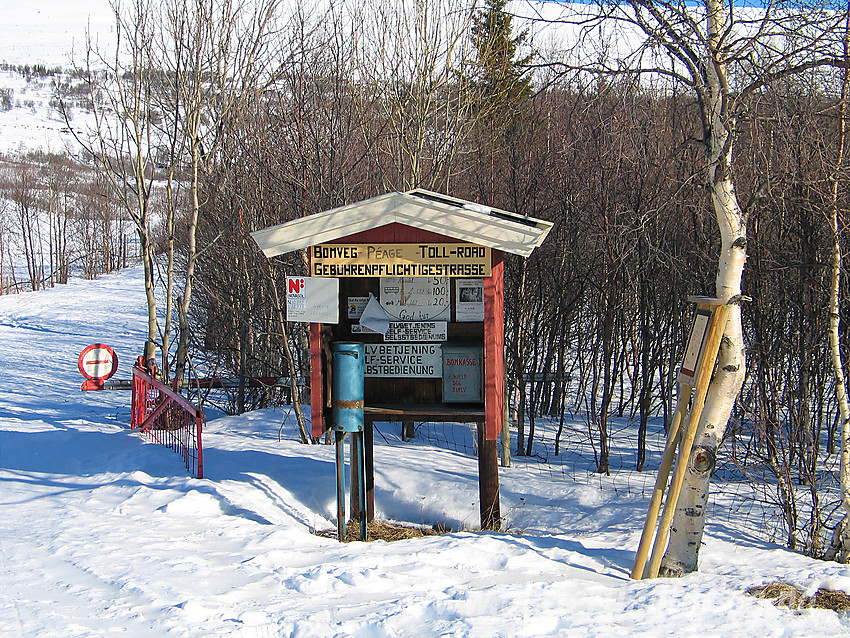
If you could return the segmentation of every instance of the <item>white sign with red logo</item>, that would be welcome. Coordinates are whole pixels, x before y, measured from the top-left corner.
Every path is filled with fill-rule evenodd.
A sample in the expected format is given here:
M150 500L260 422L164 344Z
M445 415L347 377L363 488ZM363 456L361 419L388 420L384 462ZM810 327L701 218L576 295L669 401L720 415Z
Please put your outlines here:
M287 277L287 321L294 321L333 324L337 324L339 320L339 280L335 278L295 277Z
M81 373L86 379L93 380L106 380L113 376L117 370L118 364L118 358L114 351L110 346L103 344L92 344L83 350L78 359L78 367Z

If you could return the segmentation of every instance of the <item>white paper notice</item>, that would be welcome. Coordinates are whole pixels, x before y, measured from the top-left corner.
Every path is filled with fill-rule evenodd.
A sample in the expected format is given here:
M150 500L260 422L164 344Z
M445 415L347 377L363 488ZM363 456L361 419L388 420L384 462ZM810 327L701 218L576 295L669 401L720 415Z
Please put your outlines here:
M370 292L369 300L364 309L360 321L360 325L383 335L387 332L390 322L390 318L384 310L382 306L377 299Z
M380 282L381 287L380 294L381 305L393 320L410 321L450 320L451 311L449 277L381 277Z
M458 322L475 322L484 321L484 306L483 279L461 279L456 279L456 299L455 320Z

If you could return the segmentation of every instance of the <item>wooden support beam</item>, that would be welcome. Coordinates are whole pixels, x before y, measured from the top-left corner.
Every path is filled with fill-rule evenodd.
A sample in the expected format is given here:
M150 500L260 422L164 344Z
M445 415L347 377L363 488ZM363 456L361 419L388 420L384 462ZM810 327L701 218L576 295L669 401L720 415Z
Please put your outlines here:
M643 579L644 571L652 542L654 537L660 508L680 439L681 426L690 404L693 387L680 381L678 388L678 394L677 407L671 424L668 430L667 443L663 454L651 500L648 514L645 522L631 575L631 579Z
M347 436L350 442L350 449L349 454L350 464L350 493L349 497L350 501L351 520L356 521L360 521L362 516L360 505L360 484L363 479L360 472L361 468L357 460L361 452L361 437L354 433L352 433Z
M499 436L504 422L505 389L504 334L504 264L502 252L494 250L492 256L492 275L484 278L484 307L485 311L484 330L484 385L486 424L485 432L487 441L495 442Z
M317 439L322 436L324 429L324 421L323 417L324 407L324 399L323 392L324 386L322 358L321 329L322 325L317 323L310 323L310 379L311 423L311 436Z
M366 490L367 514L367 522L374 520L375 516L374 485L375 487L374 472L374 456L373 452L374 444L374 440L373 423L368 421L364 425L363 441L364 449L365 480Z
M407 441L413 439L415 435L415 421L403 421L402 424L401 437L402 435L402 441Z
M335 451L336 473L337 513L337 534L339 542L345 542L345 486L344 463L344 433L340 432L335 432Z
M682 439L679 453L665 503L646 573L646 577L653 578L658 576L661 563L668 539L673 518L681 491L690 454L695 439L717 356L729 314L730 306L718 306L714 311L714 319L710 328L704 353L701 358L696 377L695 392L692 407Z

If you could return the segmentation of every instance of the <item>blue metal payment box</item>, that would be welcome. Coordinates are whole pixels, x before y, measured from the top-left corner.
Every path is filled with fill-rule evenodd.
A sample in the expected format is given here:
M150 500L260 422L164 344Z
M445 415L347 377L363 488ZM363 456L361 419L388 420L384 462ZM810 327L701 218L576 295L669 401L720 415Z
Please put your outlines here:
M332 346L333 365L332 370L332 409L333 427L336 431L345 432L362 432L364 425L364 391L365 361L364 347L362 343L350 342L334 342Z

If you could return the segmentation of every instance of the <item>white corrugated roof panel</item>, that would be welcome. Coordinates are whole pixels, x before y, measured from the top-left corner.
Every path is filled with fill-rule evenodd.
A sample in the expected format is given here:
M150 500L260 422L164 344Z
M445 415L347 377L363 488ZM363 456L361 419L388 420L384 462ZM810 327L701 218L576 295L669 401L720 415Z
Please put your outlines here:
M527 257L541 244L552 227L552 223L423 190L415 190L407 193L393 192L256 231L251 235L268 258L273 256L328 242L395 222L472 243Z

